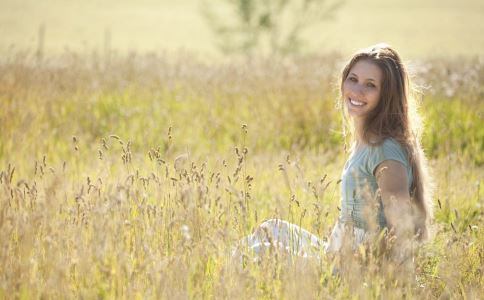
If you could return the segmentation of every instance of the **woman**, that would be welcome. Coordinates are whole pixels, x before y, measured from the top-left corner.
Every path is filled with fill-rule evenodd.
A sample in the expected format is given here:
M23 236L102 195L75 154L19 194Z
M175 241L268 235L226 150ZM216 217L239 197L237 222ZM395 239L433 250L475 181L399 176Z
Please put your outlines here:
M357 52L346 65L342 73L341 82L341 104L345 121L345 128L349 129L352 142L350 154L342 173L341 191L342 195L340 216L327 243L302 228L282 220L274 219L265 221L250 235L242 240L241 244L248 247L257 254L271 248L281 248L295 255L304 256L318 255L322 247L327 252L336 252L341 250L346 240L350 240L353 248L381 232L385 232L386 238L394 241L395 249L404 249L413 239L424 240L429 236L428 226L432 215L429 180L427 174L426 160L419 143L419 125L415 120L417 116L409 102L409 80L405 67L396 51L386 44L379 44Z

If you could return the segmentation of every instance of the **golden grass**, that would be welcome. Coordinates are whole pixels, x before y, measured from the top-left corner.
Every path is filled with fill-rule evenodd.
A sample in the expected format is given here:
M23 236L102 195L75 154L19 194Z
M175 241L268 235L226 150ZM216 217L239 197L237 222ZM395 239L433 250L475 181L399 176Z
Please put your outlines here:
M322 237L327 237L338 214L339 191L338 178L345 159L339 114L335 108L334 78L338 76L339 56L331 56L288 61L255 60L246 64L241 63L206 65L188 56L175 58L137 55L106 60L72 53L37 63L28 54L7 58L0 65L0 240L0 298L7 298L272 298L478 298L483 292L483 196L482 191L484 138L482 90L483 66L481 61L426 61L415 65L418 77L433 88L426 91L421 110L427 121L424 145L430 156L437 184L435 203L435 238L420 249L415 258L416 271L383 262L375 251L361 251L337 257L325 257L321 260L289 260L275 252L258 264L249 258L245 268L229 257L235 242L266 218L279 217L300 225ZM332 275L332 266L339 268L339 275Z
M102 53L106 47L125 53L132 51L170 51L176 53L184 49L219 59L220 53L215 46L216 40L200 13L201 7L210 3L218 10L224 11L231 10L221 5L222 1L178 0L153 1L147 0L134 2L125 0L96 2L92 1L79 1L45 0L41 2L33 0L2 0L0 14L0 52L3 56L13 44L15 50L28 48L37 49L39 26L44 25L45 31L44 45L46 53L61 53L67 48L83 51L87 54L94 49ZM484 41L480 37L483 30L482 20L484 16L482 0L467 0L457 1L447 0L422 2L417 0L382 2L378 0L346 1L333 19L310 28L302 36L309 42L303 53L315 53L341 51L347 56L356 51L355 47L374 44L384 41L396 47L404 57L432 57L436 55L450 56L461 55L482 55L484 51Z

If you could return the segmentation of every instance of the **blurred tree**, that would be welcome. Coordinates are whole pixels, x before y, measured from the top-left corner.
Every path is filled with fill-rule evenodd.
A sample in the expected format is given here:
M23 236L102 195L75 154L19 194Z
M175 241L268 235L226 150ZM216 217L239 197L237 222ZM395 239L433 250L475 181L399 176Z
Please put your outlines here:
M332 19L336 11L343 4L345 0L202 0L201 11L210 28L217 37L217 46L224 54L239 53L249 55L256 54L285 55L298 53L304 45L302 34L305 29L318 23Z

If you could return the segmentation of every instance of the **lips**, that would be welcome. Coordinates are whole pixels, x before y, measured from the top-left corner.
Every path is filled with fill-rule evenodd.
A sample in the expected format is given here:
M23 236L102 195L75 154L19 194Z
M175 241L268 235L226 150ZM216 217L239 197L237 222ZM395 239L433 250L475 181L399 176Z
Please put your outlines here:
M351 105L359 107L365 106L368 103L364 102L350 98L349 97L349 101Z

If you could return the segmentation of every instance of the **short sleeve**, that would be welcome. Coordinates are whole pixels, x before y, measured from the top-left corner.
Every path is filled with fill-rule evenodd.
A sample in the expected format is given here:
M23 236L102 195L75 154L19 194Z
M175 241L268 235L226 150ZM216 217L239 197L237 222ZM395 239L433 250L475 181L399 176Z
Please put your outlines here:
M410 170L408 161L407 156L401 145L393 139L387 139L380 145L375 147L371 147L369 154L367 168L368 166L368 172L373 175L375 174L375 171L379 164L386 160L392 160L397 161L403 164L407 170Z

